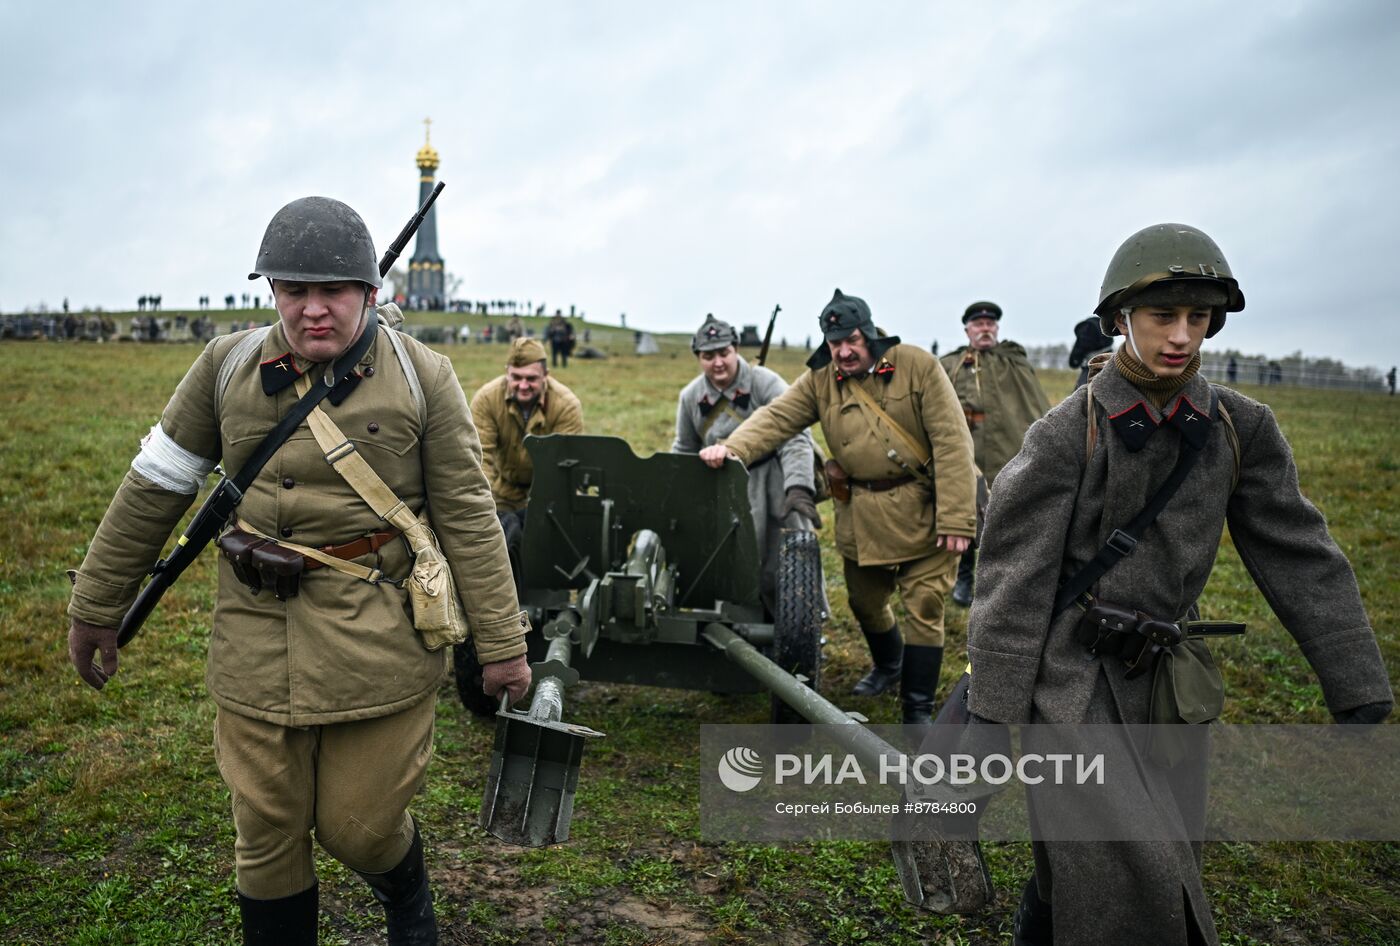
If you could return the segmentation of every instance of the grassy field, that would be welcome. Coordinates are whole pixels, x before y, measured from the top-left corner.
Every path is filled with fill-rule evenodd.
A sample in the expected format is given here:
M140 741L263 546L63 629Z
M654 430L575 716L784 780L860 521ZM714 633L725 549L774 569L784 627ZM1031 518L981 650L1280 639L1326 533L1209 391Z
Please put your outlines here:
M238 943L228 798L210 752L213 711L201 681L213 596L209 553L168 595L140 638L123 652L121 674L99 695L79 682L65 659L66 568L76 566L139 441L197 351L192 345L0 343L0 371L10 391L0 411L0 667L0 943ZM698 725L767 721L767 700L593 684L571 691L568 717L607 732L585 755L571 842L556 849L525 851L494 843L476 825L491 731L463 713L448 682L439 699L435 762L416 810L424 824L445 943L675 944L764 943L987 944L1009 942L1011 903L974 918L939 918L904 906L886 849L869 843L818 843L781 847L706 843L698 836ZM1235 944L1390 944L1400 941L1400 844L1215 844L1207 848L1206 879L1224 942ZM1354 564L1393 677L1400 666L1400 459L1395 454L1400 402L1380 396L1245 388L1271 402L1297 451L1304 490L1324 511ZM1327 721L1327 713L1308 667L1248 579L1227 538L1204 603L1207 614L1249 621L1249 636L1216 647L1227 678L1229 721ZM680 340L668 340L658 357L628 356L630 333L594 329L594 338L615 353L607 362L575 362L558 375L582 396L589 432L626 437L641 454L670 443L675 393L696 368ZM882 723L898 719L894 699L858 700L846 695L866 663L831 553L828 516L826 565L833 610L823 687L827 696ZM358 880L322 857L322 943L382 943L381 915ZM501 346L447 347L468 393L500 370ZM1005 843L987 848L995 880L1012 900L1029 871L1029 846ZM961 666L965 612L953 608L943 691ZM773 366L790 379L801 370L796 350L776 353ZM1043 379L1054 400L1069 392L1073 375L1056 372Z

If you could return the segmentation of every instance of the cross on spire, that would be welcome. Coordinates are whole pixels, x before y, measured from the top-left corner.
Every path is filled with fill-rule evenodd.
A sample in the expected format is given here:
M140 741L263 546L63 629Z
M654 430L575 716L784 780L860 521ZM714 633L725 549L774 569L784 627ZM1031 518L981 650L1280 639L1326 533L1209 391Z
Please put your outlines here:
M430 128L432 121L430 117L426 117L422 120L425 126L425 144L430 144Z

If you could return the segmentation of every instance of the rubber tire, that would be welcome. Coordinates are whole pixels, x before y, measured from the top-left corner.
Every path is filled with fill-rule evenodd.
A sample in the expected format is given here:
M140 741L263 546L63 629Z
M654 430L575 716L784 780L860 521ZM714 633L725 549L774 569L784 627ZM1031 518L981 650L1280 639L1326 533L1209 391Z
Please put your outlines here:
M774 618L774 638L771 657L784 671L806 677L806 685L815 690L820 691L821 655L824 591L818 535L815 531L796 530L785 532L780 546L776 593L778 610ZM771 721L776 724L806 724L806 720L777 697L772 696Z
M473 645L469 642L453 646L453 660L455 684L462 705L473 715L480 718L493 718L499 707L498 701L486 695L482 690L483 670ZM518 599L523 595L521 579L521 561L524 533L519 517L511 514L497 515L502 526Z
M483 690L483 670L472 644L469 640L467 643L454 645L453 652L454 676L457 692L465 709L475 716L481 718L490 718L495 716L499 705L496 700L486 695Z

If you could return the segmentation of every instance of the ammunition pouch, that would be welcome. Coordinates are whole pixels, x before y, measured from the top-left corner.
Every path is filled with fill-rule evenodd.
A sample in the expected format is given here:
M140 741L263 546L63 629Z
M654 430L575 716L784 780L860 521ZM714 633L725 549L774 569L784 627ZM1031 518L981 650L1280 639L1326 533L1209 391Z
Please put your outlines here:
M263 587L271 588L277 600L285 601L298 595L300 578L305 566L305 559L302 554L270 542L265 542L251 548L250 554L251 564L260 576Z
M1234 622L1196 621L1168 622L1102 599L1092 599L1076 629L1076 637L1092 654L1117 656L1125 663L1127 679L1134 679L1152 670L1148 734L1144 752L1154 763L1168 768L1176 766L1190 753L1192 744L1182 733L1169 728L1174 724L1202 724L1218 719L1224 708L1224 683L1204 638L1244 634L1246 625Z
M298 595L300 576L307 562L301 553L285 548L262 536L235 527L228 530L216 540L216 544L231 564L236 578L255 595L265 588L271 589L278 600L287 600Z
M244 531L235 527L225 532L216 539L216 544L230 564L238 581L250 589L254 595L259 594L263 586L261 574L252 563L251 554L254 549L268 543L266 539Z
M1127 679L1132 679L1144 674L1150 669L1159 654L1182 643L1187 636L1178 624L1157 619L1139 611L1096 598L1086 611L1077 628L1078 639L1094 656L1117 656L1125 663Z
M825 461L824 470L830 494L835 500L842 502L849 502L851 497L850 477L844 469L836 459L830 458Z

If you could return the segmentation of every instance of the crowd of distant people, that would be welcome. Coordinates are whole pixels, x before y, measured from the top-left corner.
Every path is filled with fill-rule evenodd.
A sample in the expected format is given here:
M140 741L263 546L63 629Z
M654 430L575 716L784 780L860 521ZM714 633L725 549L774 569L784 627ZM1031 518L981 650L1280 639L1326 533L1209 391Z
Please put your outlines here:
M21 313L4 315L0 322L0 335L3 339L106 342L117 340L129 340L145 342L166 341L183 341L206 342L219 333L219 327L212 319L202 316L191 318L184 314L162 317L151 315L137 315L124 320L124 327L108 313ZM228 332L233 332L263 324L249 320L229 322Z

